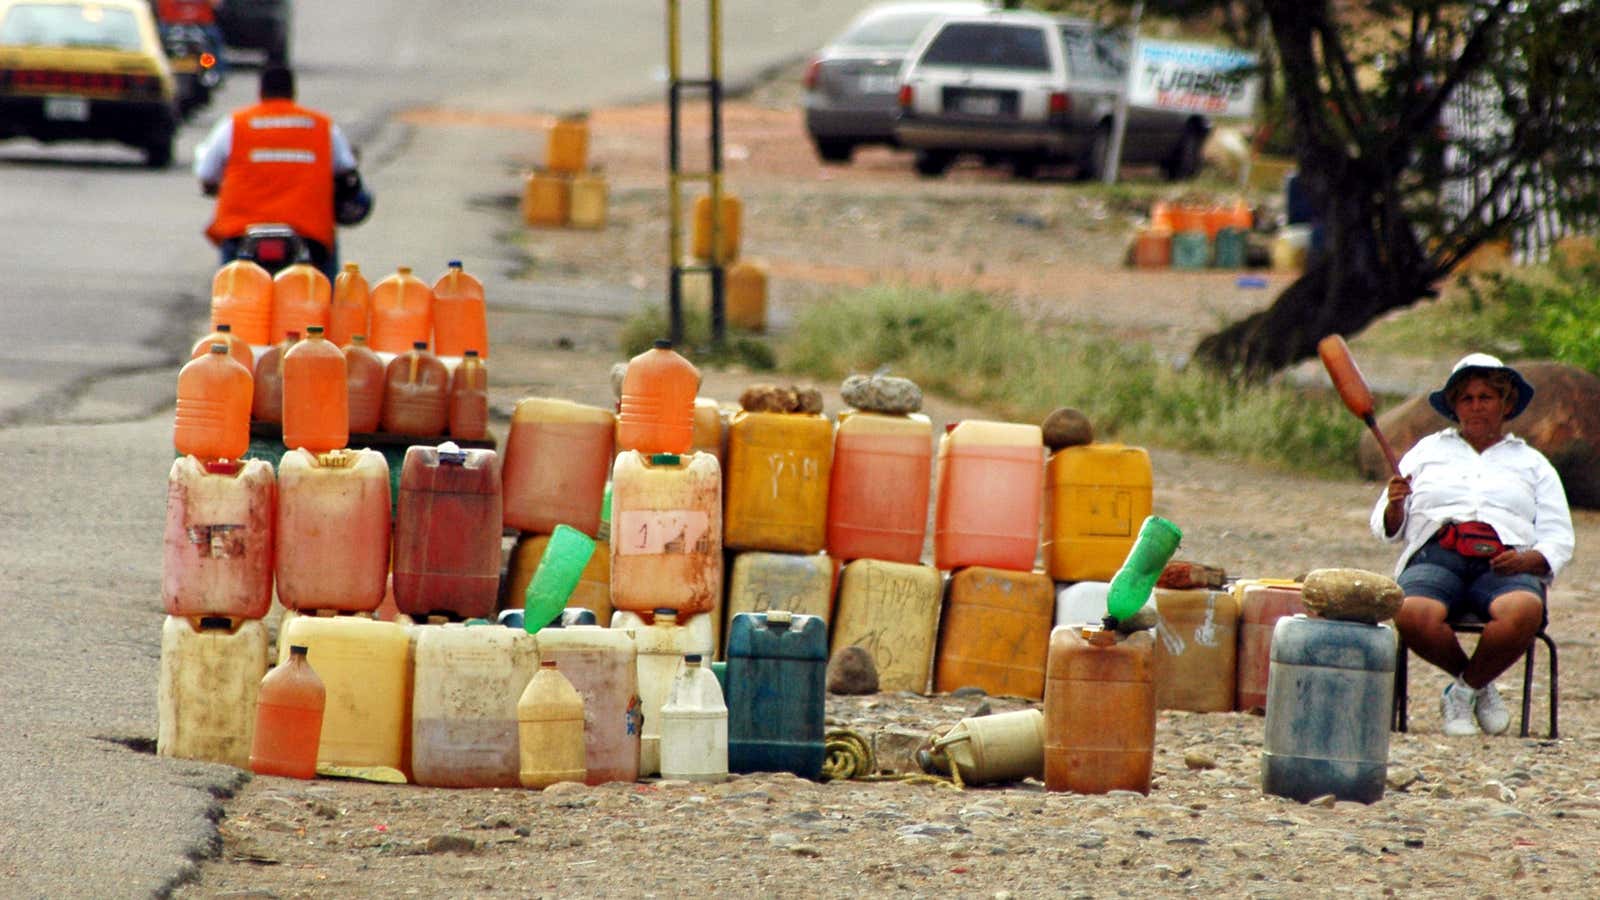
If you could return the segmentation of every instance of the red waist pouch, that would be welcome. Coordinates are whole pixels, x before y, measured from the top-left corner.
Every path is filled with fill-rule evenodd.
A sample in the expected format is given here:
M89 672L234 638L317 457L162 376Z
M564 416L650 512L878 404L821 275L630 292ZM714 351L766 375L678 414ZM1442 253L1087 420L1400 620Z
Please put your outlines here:
M1491 558L1498 555L1506 549L1493 527L1483 522L1461 522L1448 524L1439 534L1439 546L1452 550L1465 557L1474 558Z

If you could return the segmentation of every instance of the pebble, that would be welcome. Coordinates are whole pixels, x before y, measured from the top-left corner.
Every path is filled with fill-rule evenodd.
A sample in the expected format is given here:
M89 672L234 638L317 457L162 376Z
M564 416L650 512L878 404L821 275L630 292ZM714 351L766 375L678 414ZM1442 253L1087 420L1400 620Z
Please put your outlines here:
M553 797L583 794L588 791L588 787L580 782L558 782L543 788L542 794Z
M1094 429L1086 415L1077 409L1068 407L1061 407L1054 410L1046 416L1042 423L1043 443L1052 450L1057 450L1092 443L1094 439Z
M1420 774L1417 770L1403 766L1389 766L1386 775L1386 784L1389 789L1395 791L1405 791L1419 780Z
M876 694L879 687L879 678L873 657L866 649L856 645L849 645L835 652L827 667L827 690L834 695L863 695Z
M1191 770L1210 770L1217 768L1217 762L1213 756L1201 750L1193 749L1185 752L1184 763Z
M477 842L471 838L463 835L449 834L441 834L433 837L428 840L421 851L427 854L458 853L471 853L477 849Z

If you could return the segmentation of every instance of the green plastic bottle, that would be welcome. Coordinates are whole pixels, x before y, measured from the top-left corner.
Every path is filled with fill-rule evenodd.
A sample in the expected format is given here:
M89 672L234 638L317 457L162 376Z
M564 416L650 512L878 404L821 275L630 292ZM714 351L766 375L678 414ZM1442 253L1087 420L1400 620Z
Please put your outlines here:
M1174 523L1157 516L1149 516L1144 520L1135 543L1124 563L1111 580L1107 595L1107 617L1120 621L1133 616L1144 606L1167 563L1175 553L1181 540L1182 532Z
M523 626L528 633L534 634L561 615L596 547L594 540L576 529L563 524L557 526L526 589Z

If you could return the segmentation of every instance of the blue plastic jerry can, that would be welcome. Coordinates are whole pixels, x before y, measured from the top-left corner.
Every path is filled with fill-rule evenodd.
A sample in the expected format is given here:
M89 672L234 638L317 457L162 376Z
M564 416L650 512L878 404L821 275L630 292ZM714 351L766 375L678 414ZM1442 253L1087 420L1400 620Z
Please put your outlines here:
M741 773L786 771L811 780L820 778L824 757L824 719L828 642L826 625L820 617L777 611L739 614L732 617L727 648L727 703L729 710L729 771Z

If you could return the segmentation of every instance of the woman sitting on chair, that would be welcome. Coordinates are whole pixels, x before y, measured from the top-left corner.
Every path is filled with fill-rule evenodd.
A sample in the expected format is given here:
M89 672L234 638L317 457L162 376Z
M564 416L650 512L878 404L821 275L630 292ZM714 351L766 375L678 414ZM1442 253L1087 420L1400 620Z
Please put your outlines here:
M1444 386L1428 398L1436 411L1459 424L1423 438L1405 454L1371 516L1372 529L1382 540L1406 544L1395 571L1406 596L1395 622L1406 647L1455 678L1441 696L1442 728L1447 735L1501 734L1509 727L1510 715L1492 682L1525 653L1546 621L1546 588L1573 554L1574 534L1563 485L1545 456L1514 435L1503 433L1504 423L1524 411L1535 393L1525 378L1491 355L1474 353L1457 362ZM1449 623L1474 616L1483 623L1483 631L1470 659L1465 653Z

